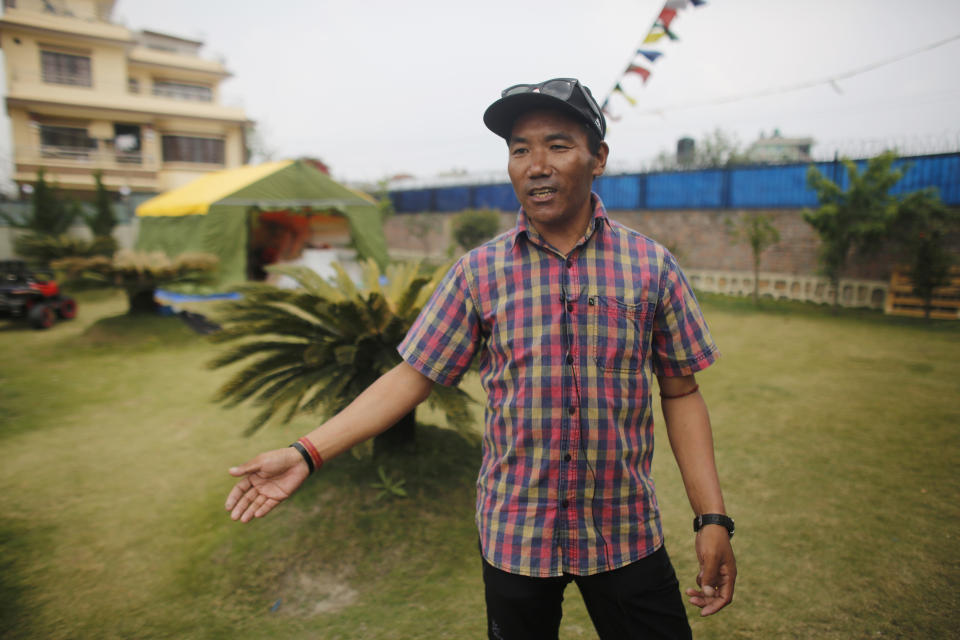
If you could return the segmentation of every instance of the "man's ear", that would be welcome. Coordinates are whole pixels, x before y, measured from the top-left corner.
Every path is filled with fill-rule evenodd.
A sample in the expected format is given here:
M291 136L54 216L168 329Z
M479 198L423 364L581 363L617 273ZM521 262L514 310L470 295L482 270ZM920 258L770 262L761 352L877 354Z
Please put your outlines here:
M596 163L591 174L595 177L601 176L604 172L609 152L609 148L606 142L601 141L597 152L594 156Z

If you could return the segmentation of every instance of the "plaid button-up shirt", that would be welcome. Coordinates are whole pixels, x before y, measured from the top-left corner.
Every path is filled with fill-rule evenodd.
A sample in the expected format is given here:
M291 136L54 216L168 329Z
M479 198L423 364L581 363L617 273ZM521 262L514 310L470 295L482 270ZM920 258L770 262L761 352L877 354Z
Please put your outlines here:
M406 362L439 384L456 384L478 354L482 384L487 396L482 461L478 479L477 518L483 555L489 563L508 572L530 576L588 575L621 567L656 551L662 544L662 532L651 472L654 439L650 375L682 376L704 369L719 356L692 292L673 256L663 246L607 218L601 200L594 194L595 214L584 236L566 257L553 248L528 224L522 209L515 228L467 254L450 270L398 349Z

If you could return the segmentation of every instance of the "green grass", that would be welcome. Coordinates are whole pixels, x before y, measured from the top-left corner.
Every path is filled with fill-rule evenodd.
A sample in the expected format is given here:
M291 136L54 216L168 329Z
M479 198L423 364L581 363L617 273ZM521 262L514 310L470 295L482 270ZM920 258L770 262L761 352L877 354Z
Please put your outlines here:
M227 371L208 371L204 365L217 350L172 318L126 318L122 297L81 296L79 318L40 333L16 324L0 325L0 511L0 638L483 638L484 609L473 515L474 485L480 450L442 427L421 428L417 452L384 462L387 472L405 478L409 499L378 499L376 464L345 456L332 462L289 503L266 519L244 526L231 522L221 506L232 482L225 469L266 448L285 445L314 425L310 418L267 428L249 439L240 435L255 410L246 407L225 410L209 401ZM698 377L714 421L718 461L729 511L737 518L736 550L740 573L734 605L703 621L690 609L695 638L948 638L960 624L956 521L959 514L960 323L927 323L847 310L835 318L819 306L766 302L758 312L747 301L703 296L708 319L724 356ZM696 571L688 505L660 423L659 450L654 464L669 549L683 585L692 585ZM593 638L592 626L574 586L568 589L561 638ZM443 426L439 415L421 410L420 421Z

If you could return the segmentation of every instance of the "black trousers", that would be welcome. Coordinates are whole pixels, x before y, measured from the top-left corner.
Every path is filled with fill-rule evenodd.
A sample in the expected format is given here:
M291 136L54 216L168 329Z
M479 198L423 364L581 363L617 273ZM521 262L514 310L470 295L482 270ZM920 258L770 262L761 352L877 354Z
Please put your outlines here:
M600 640L655 639L671 640L692 638L676 575L665 548L661 547L657 552L625 567L591 576L566 575L552 578L533 578L509 573L496 568L484 560L483 567L488 624L488 637L492 640L557 640L562 613L563 592L570 582L577 583Z

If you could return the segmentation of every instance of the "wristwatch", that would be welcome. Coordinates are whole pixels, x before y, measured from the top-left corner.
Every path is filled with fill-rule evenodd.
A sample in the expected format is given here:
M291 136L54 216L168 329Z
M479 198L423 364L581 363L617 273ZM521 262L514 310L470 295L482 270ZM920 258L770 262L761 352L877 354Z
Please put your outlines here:
M698 532L704 525L713 524L717 524L726 528L730 537L733 537L735 530L735 524L733 519L723 514L703 514L695 517L693 523L693 528L694 532Z

